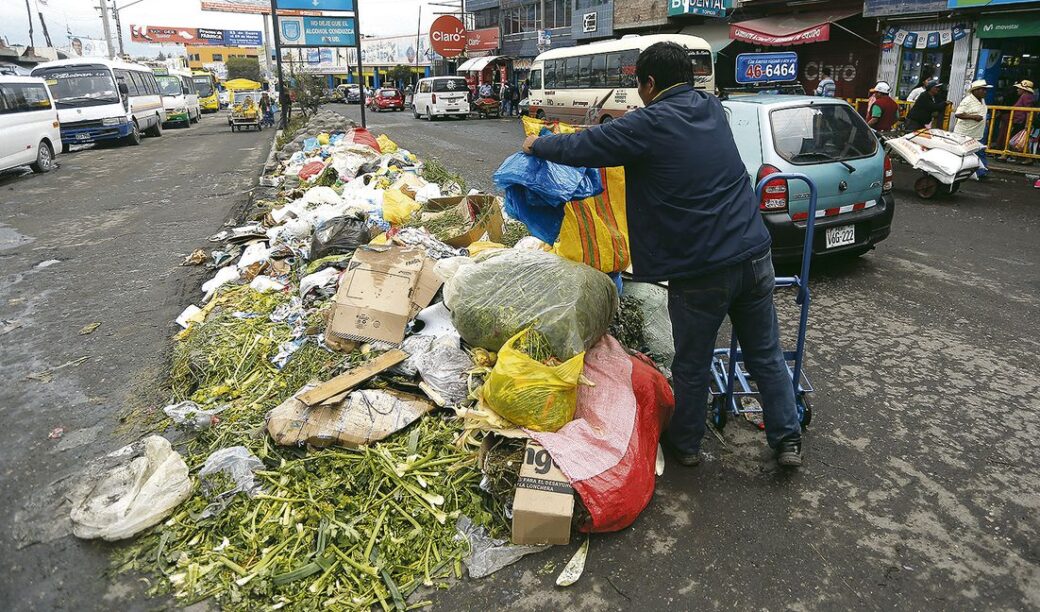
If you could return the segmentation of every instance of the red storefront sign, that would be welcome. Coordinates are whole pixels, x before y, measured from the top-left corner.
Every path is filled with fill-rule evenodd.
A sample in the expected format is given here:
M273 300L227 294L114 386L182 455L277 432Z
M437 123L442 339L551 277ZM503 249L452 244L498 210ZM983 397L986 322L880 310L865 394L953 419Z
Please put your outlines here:
M757 45L772 46L785 46L829 41L830 37L830 23L823 23L800 31L781 35L758 31L736 24L730 25L730 39Z
M462 21L451 15L442 15L433 22L430 31L431 48L442 57L449 58L457 57L465 50L467 42L467 33Z
M499 28L485 28L467 32L466 50L471 52L478 51L493 51L499 48L500 44L500 32Z

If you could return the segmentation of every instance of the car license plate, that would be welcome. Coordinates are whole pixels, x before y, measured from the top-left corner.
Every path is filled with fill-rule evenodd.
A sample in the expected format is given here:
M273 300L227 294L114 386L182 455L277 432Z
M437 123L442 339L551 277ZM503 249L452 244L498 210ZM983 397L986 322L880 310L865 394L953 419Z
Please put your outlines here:
M845 225L826 229L826 249L855 244L855 225Z
M76 139L79 140L85 140L89 139L89 135L85 133L81 133L76 135Z

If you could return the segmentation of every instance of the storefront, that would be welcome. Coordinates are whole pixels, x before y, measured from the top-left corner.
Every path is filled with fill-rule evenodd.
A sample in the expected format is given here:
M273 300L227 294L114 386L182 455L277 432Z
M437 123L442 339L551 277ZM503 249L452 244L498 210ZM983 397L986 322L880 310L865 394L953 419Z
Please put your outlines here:
M487 56L467 60L458 66L457 73L461 76L465 77L471 91L475 92L479 86L486 83L492 85L496 94L499 90L501 83L510 81L512 77L512 58L505 56Z
M734 43L716 58L717 81L722 89L735 83L735 59L739 54L791 50L798 54L798 81L807 94L814 92L826 69L830 69L836 83L837 97L863 97L872 84L877 68L878 55L877 36L872 23L859 16L860 8L847 7L823 11L771 16L737 22L730 25L730 38Z
M882 37L882 51L878 80L885 80L893 86L893 94L897 99L905 100L909 93L923 81L933 78L939 78L948 92L948 101L955 102L961 98L973 72L972 50L974 46L971 23L958 20L938 22L905 22L885 26Z
M1012 105L1019 96L1013 85L1024 80L1040 83L1040 11L979 15L977 34L981 44L975 78L984 79L994 86L987 101L996 105Z

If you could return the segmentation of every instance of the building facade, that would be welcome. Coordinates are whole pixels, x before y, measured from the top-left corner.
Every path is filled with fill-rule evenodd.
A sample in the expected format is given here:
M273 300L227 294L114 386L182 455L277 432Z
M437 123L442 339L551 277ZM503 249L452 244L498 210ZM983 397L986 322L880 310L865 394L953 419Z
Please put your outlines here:
M226 62L230 58L248 57L259 60L262 53L261 48L192 45L188 45L186 49L189 67L195 69L202 69L205 65L209 64Z

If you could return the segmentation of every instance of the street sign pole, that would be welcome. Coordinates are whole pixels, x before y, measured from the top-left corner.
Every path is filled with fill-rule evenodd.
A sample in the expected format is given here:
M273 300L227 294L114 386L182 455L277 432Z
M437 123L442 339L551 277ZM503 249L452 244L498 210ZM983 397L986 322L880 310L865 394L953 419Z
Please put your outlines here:
M365 106L366 102L364 80L361 45L361 34L359 6L360 2L356 2L354 7L355 35L357 62L357 67L360 83L359 82L360 98L360 110L362 127L367 129L366 112Z
M274 31L274 46L276 58L277 75L279 87L280 125L281 130L287 129L288 125L289 107L291 100L286 87L283 75L283 66L280 39L280 28L278 14L277 0L271 0L271 6L272 20Z

